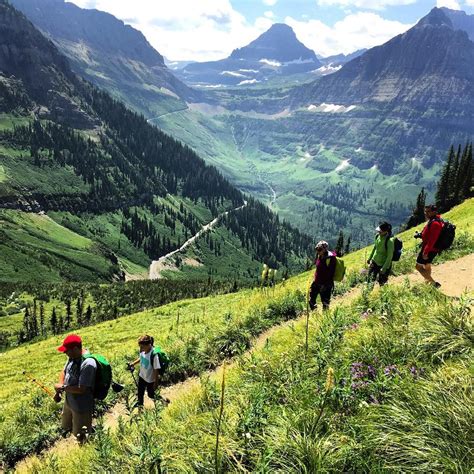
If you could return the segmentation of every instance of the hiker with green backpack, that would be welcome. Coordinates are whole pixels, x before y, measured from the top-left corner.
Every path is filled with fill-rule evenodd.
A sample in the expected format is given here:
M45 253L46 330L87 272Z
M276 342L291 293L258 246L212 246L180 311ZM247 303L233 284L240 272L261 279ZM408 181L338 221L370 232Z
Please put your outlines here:
M139 357L133 362L127 364L127 368L133 373L134 367L140 363L139 375L137 385L138 392L137 395L138 400L137 407L143 407L144 401L144 395L146 390L150 399L155 400L155 393L158 387L160 377L163 373L167 364L167 357L160 349L154 347L154 340L152 336L144 335L138 339L139 351Z
M395 247L395 241L392 235L392 226L387 222L381 222L377 228L375 229L377 233L371 253L367 261L369 267L368 276L368 280L373 282L377 281L381 287L387 283L394 259Z
M338 260L335 252L329 252L329 244L325 241L319 241L315 247L316 253L316 258L315 263L316 269L314 279L310 287L309 302L309 306L312 311L316 308L316 299L319 294L323 305L323 309L328 311L332 292L334 288L335 275L337 267Z
M86 434L91 432L92 428L92 418L94 407L94 389L96 382L96 375L98 364L93 357L85 357L85 352L82 347L82 341L81 337L75 334L70 334L63 341L62 345L56 349L67 355L68 359L61 374L59 383L55 384L55 392L54 400L58 403L61 399L61 394L65 393L65 400L62 415L62 429L66 432L72 431L72 433L80 443L86 439Z

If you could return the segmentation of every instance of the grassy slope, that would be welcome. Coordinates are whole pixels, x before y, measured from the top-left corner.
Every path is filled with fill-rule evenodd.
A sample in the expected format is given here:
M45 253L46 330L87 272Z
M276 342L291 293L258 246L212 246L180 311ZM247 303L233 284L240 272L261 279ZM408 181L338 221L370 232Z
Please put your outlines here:
M178 302L159 308L84 329L80 332L86 343L93 351L102 353L111 359L117 369L116 376L118 380L126 380L127 376L123 370L123 362L134 355L136 337L145 331L154 334L158 343L164 347L178 362L173 368L177 377L184 372L198 372L216 363L228 353L228 347L235 347L235 353L242 352L252 334L264 329L253 325L251 330L247 330L245 338L239 342L239 331L254 318L256 323L268 313L258 313L258 308L265 309L273 301L284 306L286 298L296 290L305 290L312 272L308 272L278 285L274 292L269 294L256 290L241 291L235 294ZM55 352L55 347L60 344L61 336L39 342L8 351L2 355L2 367L0 371L0 399L4 408L0 439L5 451L15 449L28 452L57 434L55 418L58 408L51 404L43 404L44 397L42 393L31 389L19 371L25 367L46 384L53 383L64 360ZM450 212L447 216L457 224L460 231L464 230L473 235L470 218L474 205L473 199ZM360 268L366 253L364 249L346 257L347 266L351 271ZM44 425L33 427L31 423L36 416L44 420ZM412 230L405 235L407 249L415 246L407 237L413 234ZM21 420L9 417L9 413L22 413ZM399 264L412 267L413 260ZM180 316L180 326L176 328L178 309ZM223 344L227 349L220 353L219 344ZM22 366L18 367L18 361L22 361Z
M0 219L2 239L0 245L0 265L2 269L1 281L61 281L65 279L74 280L87 280L92 281L109 279L113 270L111 262L102 253L97 245L91 240L83 237L59 225L47 216L10 210L0 210Z
M360 299L349 307L342 307L311 321L308 358L304 358L305 323L300 321L273 334L270 343L231 368L226 375L226 391L219 454L220 472L376 472L417 470L443 472L468 472L473 459L469 450L473 422L471 406L472 388L468 366L472 351L472 322L467 322L469 301L451 302L441 294L423 285L413 286L388 287L366 300ZM214 467L215 436L220 396L220 375L209 380L205 378L163 413L150 412L110 433L100 431L100 436L85 448L70 450L66 456L49 456L31 464L38 471L86 469L99 464L103 470L131 470L139 463L142 470L153 470L161 460L161 468L170 472L212 472Z

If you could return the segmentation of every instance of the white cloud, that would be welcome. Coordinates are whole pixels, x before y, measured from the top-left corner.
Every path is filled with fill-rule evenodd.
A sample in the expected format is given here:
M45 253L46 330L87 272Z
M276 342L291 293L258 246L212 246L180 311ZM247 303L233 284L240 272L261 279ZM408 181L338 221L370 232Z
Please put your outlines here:
M229 55L233 49L249 43L270 27L272 23L269 18L261 17L256 20L254 24L249 23L244 16L233 8L230 0L174 0L170 2L158 2L147 0L68 0L83 8L94 8L108 12L139 30L144 34L153 47L168 58L174 60L192 60L201 61L221 59Z
M272 11L265 11L264 14L264 16L271 19L274 18L275 15L274 14Z
M277 2L279 0L263 0L263 3L268 6L274 6Z
M337 5L345 7L353 6L359 8L364 8L376 10L382 10L388 6L394 6L414 4L418 0L317 0L317 4L322 6L331 5Z
M371 47L382 44L397 35L409 29L412 25L384 19L377 14L368 12L360 12L348 15L340 21L336 22L333 26L329 26L318 20L299 21L290 17L285 18L285 22L293 28L298 38L308 47L312 49L318 54L325 56L341 53L347 54L359 49Z
M458 1L456 0L437 0L437 7L441 8L442 7L446 7L455 10L461 10L461 7Z

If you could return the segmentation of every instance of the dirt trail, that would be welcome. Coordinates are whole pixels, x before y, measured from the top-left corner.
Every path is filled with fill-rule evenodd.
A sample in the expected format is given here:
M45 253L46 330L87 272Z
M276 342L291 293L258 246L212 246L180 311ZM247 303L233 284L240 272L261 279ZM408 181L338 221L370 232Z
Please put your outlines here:
M219 221L225 216L226 216L231 212L235 212L240 210L247 206L248 202L244 201L243 205L239 206L234 209L224 212L207 224L202 226L200 230L177 249L174 250L152 262L149 269L149 280L161 278L161 273L163 270L175 268L177 267L173 264L166 261L172 256L184 250L191 245L205 233L209 230L216 226Z
M459 259L447 262L433 267L432 275L435 280L441 283L440 291L450 297L458 297L467 292L471 294L474 292L474 254L470 254ZM200 377L191 377L185 381L166 387L161 390L162 397L169 399L171 403L200 383ZM284 322L267 330L254 340L247 354L263 347L275 332L306 317L302 315L297 319ZM111 410L104 415L103 420L105 428L115 429L121 416L125 420L129 417L124 403L117 403ZM42 453L46 454L60 454L76 446L76 442L71 438L58 440L52 447ZM332 302L333 308L337 303L345 305L350 304L360 293L360 288L355 288L347 293L335 298ZM407 278L413 283L422 283L422 276L415 272L407 275L402 275L391 279L390 284L400 284ZM31 458L27 458L16 465L17 472L30 472ZM213 370L205 373L203 377L222 373L222 365ZM145 409L153 408L153 402L145 397ZM227 363L227 368L231 367L237 362L234 360Z

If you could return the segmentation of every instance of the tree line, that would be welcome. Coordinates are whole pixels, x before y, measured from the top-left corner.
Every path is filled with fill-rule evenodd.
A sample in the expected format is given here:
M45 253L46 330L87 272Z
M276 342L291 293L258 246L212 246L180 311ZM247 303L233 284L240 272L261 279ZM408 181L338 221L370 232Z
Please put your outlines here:
M101 285L74 283L42 284L26 283L4 284L0 285L0 309L11 295L25 293L31 296L32 302L24 305L23 323L22 328L12 334L0 330L0 347L6 348L13 342L19 344L41 337L76 329L160 306L177 300L204 297L208 295L230 293L249 285L235 281L226 281L209 278L204 280L179 281L163 280L147 280ZM53 303L52 308L47 311L45 307L46 303Z
M437 186L435 196L435 203L440 213L447 212L453 207L474 196L474 167L472 149L472 142L466 144L463 148L459 144L456 153L453 145L450 146L447 159L443 167ZM404 229L412 228L425 221L424 212L425 204L431 204L426 202L427 193L423 187L417 197L416 203L410 216L404 226Z

